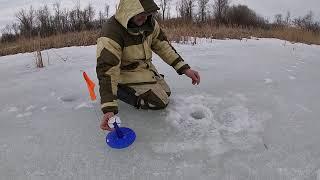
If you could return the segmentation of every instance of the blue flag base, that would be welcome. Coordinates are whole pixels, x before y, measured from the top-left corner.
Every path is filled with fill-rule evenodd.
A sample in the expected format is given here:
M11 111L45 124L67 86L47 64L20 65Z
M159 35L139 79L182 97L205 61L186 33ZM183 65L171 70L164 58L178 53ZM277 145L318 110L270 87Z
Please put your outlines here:
M115 129L106 136L106 143L112 148L118 149L122 149L127 147L131 145L135 140L136 139L136 135L134 131L132 129L124 127L119 128L116 122L114 123Z

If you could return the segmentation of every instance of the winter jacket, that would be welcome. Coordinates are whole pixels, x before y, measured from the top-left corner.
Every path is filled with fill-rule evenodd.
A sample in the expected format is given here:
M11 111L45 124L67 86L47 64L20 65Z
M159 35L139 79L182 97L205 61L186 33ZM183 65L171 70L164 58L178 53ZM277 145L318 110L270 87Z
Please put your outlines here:
M156 83L155 75L159 75L155 67L152 63L152 51L159 55L167 64L171 66L181 75L184 70L190 68L171 45L168 41L164 33L155 19L151 16L148 17L146 22L141 27L135 27L131 25L129 20L136 15L145 12L152 12L158 10L160 10L153 0L121 0L115 15L110 18L103 26L100 37L97 40L97 63L96 70L100 88L101 104L101 109L104 113L111 112L118 113L117 92L117 88L118 84L133 85L151 83Z

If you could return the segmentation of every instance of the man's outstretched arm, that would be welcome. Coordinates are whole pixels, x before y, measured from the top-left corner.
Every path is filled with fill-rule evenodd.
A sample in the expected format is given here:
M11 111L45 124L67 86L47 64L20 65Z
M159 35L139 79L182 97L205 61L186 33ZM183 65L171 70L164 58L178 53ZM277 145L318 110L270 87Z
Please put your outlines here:
M119 81L121 60L122 52L121 38L113 31L109 31L108 29L103 29L102 35L97 41L97 64L96 69L97 75L99 82L101 101L101 110L103 111L104 115L100 124L100 128L104 130L110 130L112 129L108 126L108 122L111 117L118 113L117 92L117 86Z
M101 109L103 113L112 112L117 113L118 111L117 96L116 98L117 92L117 87L120 74L120 69L121 47L114 41L106 37L100 37L97 42L97 64L96 69L97 75L99 82L99 90L101 98Z
M192 79L192 84L199 84L200 82L200 76L198 72L191 69L189 65L185 63L181 56L179 55L175 49L170 43L167 39L166 35L165 34L162 30L157 22L155 20L155 28L153 34L153 39L151 49L157 54L169 65L173 67L179 75L185 74L187 76Z

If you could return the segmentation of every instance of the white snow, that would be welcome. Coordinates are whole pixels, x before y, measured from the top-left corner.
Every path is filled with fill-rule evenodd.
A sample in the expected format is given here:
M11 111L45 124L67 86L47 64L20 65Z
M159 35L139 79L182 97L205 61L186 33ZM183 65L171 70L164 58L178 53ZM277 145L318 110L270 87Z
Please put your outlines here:
M18 108L16 107L10 107L8 110L8 112L14 112L18 111Z
M21 118L29 116L33 115L32 114L32 112L25 112L27 113L19 114L15 117L20 118Z
M48 106L44 106L40 109L43 111L46 111L47 107Z
M269 84L273 82L273 80L269 78L266 78L265 80L264 78L264 82L267 84Z
M28 106L25 110L25 111L29 111L35 108L33 105Z
M86 102L84 102L75 107L76 110L83 108L90 108L94 107L90 104Z
M201 84L194 87L186 76L178 76L172 68L164 63L155 55L153 61L170 86L172 93L167 109L158 111L138 110L120 102L118 115L121 119L122 125L134 129L138 137L133 145L123 150L115 150L107 147L105 140L106 133L98 128L102 115L99 109L99 100L91 103L81 71L86 71L90 78L98 84L95 71L96 60L95 55L96 46L63 48L43 51L50 56L50 64L41 70L34 67L34 56L30 53L0 57L0 124L0 169L1 179L145 179L244 179L319 179L320 152L319 133L320 122L319 101L320 84L319 79L320 55L320 46L288 43L274 39L244 40L223 40L197 39L197 45L172 43L182 57L193 67L201 73ZM61 57L69 59L65 62L61 61ZM99 98L98 87L95 88ZM295 68L295 72L287 67Z
M289 76L290 81L291 80L295 80L297 78L294 76Z

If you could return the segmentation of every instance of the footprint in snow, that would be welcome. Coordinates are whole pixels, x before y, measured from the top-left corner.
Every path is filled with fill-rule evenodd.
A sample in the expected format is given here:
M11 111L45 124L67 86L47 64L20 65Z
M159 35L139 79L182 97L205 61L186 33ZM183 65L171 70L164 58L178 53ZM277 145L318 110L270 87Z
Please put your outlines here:
M201 111L202 110L198 110L196 111L195 111L190 114L192 118L193 117L195 119L196 119L200 120L205 118L206 116L205 112Z

